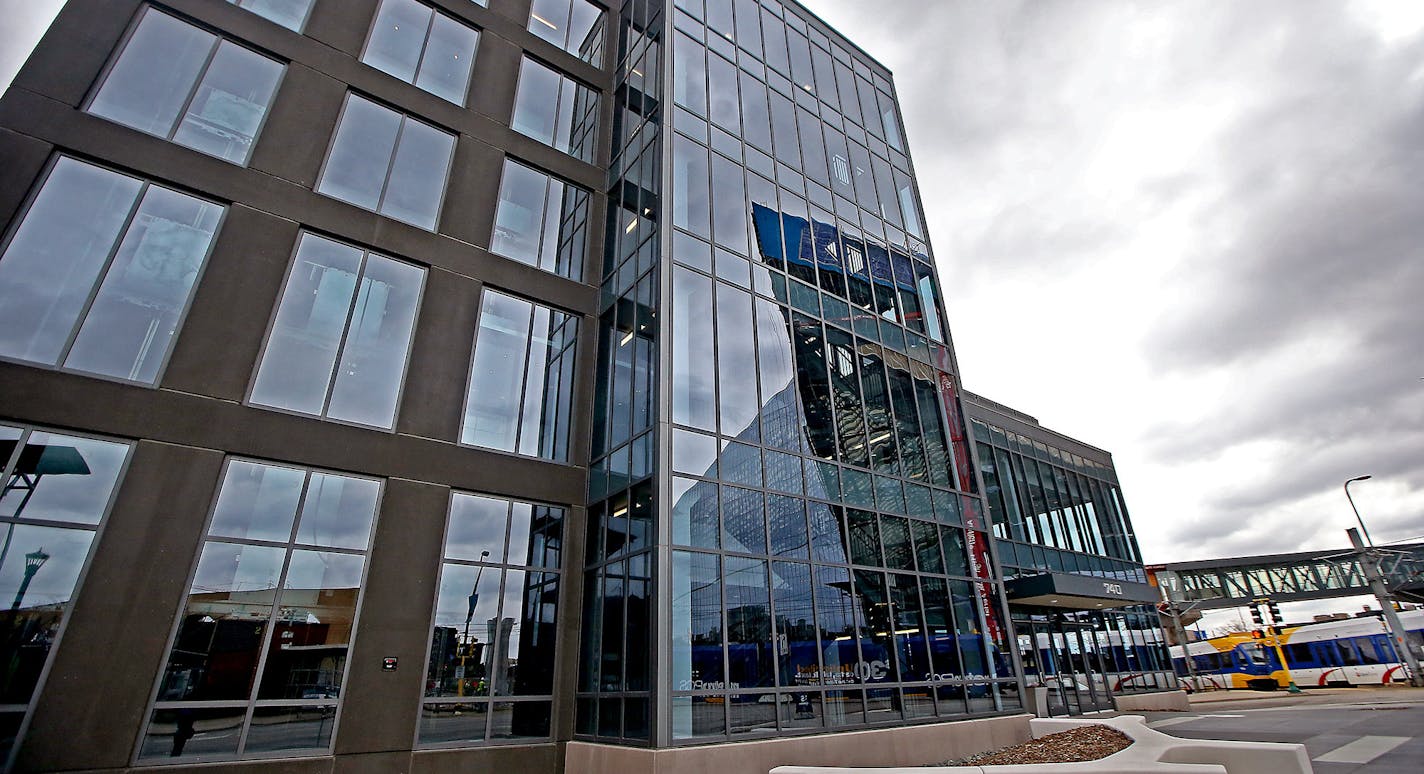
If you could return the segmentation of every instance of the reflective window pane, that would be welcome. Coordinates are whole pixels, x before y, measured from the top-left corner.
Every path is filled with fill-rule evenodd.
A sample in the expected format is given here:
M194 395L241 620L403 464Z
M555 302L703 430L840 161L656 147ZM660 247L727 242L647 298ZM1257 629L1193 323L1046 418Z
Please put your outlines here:
M381 0L362 58L363 62L404 81L413 82L417 71L433 11L427 6L412 0Z
M150 384L155 382L171 348L223 212L223 207L67 158L60 158L46 179L0 259L0 355Z
M95 531L107 512L130 447L124 444L30 430L14 426L0 426L0 466L5 484L0 506L0 544L0 595L10 603L10 634L0 646L0 659L9 666L0 675L0 701L9 711L0 720L0 754L8 754L57 640L95 537Z
M280 63L149 8L143 16L88 108L89 112L241 165L247 160L284 69Z
M348 94L345 107L315 191L429 230L435 230L455 143L455 136L353 94Z
M597 93L589 88L545 65L525 56L521 64L511 128L582 160L593 162L596 148L596 126L599 113Z
M140 758L176 757L185 755L227 757L236 754L246 712L245 707L227 707L215 709L179 708L154 710L140 748Z
M672 308L673 320L672 416L674 422L710 430L716 428L716 381L713 369L715 362L714 353L712 280L682 267L674 267ZM701 476L703 471L688 471Z
M237 459L229 461L168 662L160 680L156 701L140 756L158 758L205 755L258 757L285 750L327 751L341 693L380 490L379 481ZM224 728L246 741L220 742ZM251 721L241 719L251 706Z
M563 509L455 491L451 498L442 569L432 636L419 738L420 745L478 744L489 738L548 737L548 704L543 702L488 702L491 696L548 696L552 694L560 575L544 547L561 543ZM523 569L543 564L554 569L542 572Z
M455 144L454 136L423 123L405 118L401 135L391 165L384 195L379 210L383 214L434 231Z
M167 137L180 117L192 90L218 41L216 36L162 13L151 11L145 13L91 104L89 112L149 133Z
M561 461L566 458L575 349L578 320L572 315L486 289L474 350L461 434L461 443Z
M313 705L297 707L258 707L254 712L253 721L249 728L245 748L246 754L257 757L267 754L298 750L325 750L329 748L335 723L336 709L334 705Z
M527 28L537 36L597 67L602 66L604 12L586 0L533 0Z
M250 402L384 428L393 426L425 270L311 234L302 235L254 384Z
M479 32L443 14L436 14L433 20L415 85L454 103L464 105L479 38Z
M491 252L576 280L582 278L588 223L589 195L587 191L507 158L504 166L490 247Z
M446 558L498 563L505 562L505 544L509 520L510 502L499 498L456 493L452 495L445 545Z
M391 158L403 120L400 114L358 96L349 96L316 191L374 211L379 204Z
M723 680L725 672L723 665L720 562L716 555L691 552L675 551L673 555L673 577L671 593L672 677L674 691L716 689ZM690 736L690 716L681 724Z
M381 427L392 427L409 352L410 343L425 274L424 269L376 255L369 255L347 328L341 356L326 415L333 418Z
M296 32L301 32L311 8L315 0L229 0L227 1Z

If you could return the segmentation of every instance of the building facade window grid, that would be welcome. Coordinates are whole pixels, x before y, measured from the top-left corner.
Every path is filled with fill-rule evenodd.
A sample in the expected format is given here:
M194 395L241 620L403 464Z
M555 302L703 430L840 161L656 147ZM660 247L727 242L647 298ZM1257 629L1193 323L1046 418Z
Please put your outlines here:
M596 67L602 67L605 12L600 7L584 0L533 0L527 27L528 31Z
M479 31L416 0L382 0L376 13L360 60L379 70L462 107L466 102L480 35Z
M1028 545L1017 549L1029 555L1019 565L1038 566L1028 558L1041 556L1048 566L1129 580L1146 581L1140 566L1141 556L1134 539L1129 538L1125 513L1116 482L1103 477L1111 470L1067 452L1059 452L1059 465L1051 464L1050 446L1025 439L1010 451L1007 431L977 420L973 424L980 455L981 472L994 491L986 494L998 538Z
M793 574L804 570L814 577L818 569L845 570L849 578L859 577L855 573L878 575L883 582L897 577L917 578L918 584L909 595L915 598L904 607L920 617L920 629L927 635L931 626L926 616L931 603L929 592L925 591L924 582L950 579L966 583L984 580L970 577L969 568L978 565L989 576L987 565L966 562L963 573L934 570L934 559L929 558L941 549L951 551L952 535L961 533L957 514L952 521L956 526L921 519L905 519L903 514L928 513L914 510L928 497L932 508L945 499L953 505L936 508L936 515L978 511L977 499L967 495L961 504L961 490L974 491L973 480L956 479L952 468L947 483L911 475L911 468L886 469L874 464L873 458L860 465L843 462L838 445L828 466L827 461L810 455L806 449L790 452L766 441L766 428L763 424L754 439L727 430L735 423L725 421L722 403L713 400L713 428L695 428L686 424L675 430L684 437L692 430L724 430L721 436L703 436L718 446L736 444L738 453L754 452L759 467L755 481L738 480L732 485L719 479L686 479L710 485L720 491L755 493L756 500L769 503L772 496L785 499L790 494L806 506L860 510L870 519L858 540L866 543L866 562L855 562L849 557L842 564L811 554L811 562L798 555L789 557L774 550L777 528L764 508L767 517L760 525L766 546L765 552L729 548L719 536L716 546L678 546L678 552L720 557L717 561L737 563L740 568L759 566L765 578L774 578L777 566L796 568ZM706 64L716 59L733 62L733 72L740 66L740 79L734 79L734 93L740 80L741 93L745 92L749 70L757 69L746 57L755 53L766 58L762 88L768 99L790 98L791 116L814 118L812 126L820 135L820 116L829 116L838 129L843 125L852 142L861 144L875 159L865 171L872 178L879 173L875 164L889 162L889 179L893 186L909 166L902 147L889 80L774 1L759 5L754 0L716 1L706 8L700 0L679 1L691 14L679 16L681 29L698 27L697 41L707 49ZM751 223L741 230L748 243L728 245L714 227L705 236L706 242L685 232L675 232L673 238L685 246L696 242L707 252L706 261L678 249L669 255L717 288L717 295L749 293L754 307L766 303L781 311L777 313L788 319L799 313L815 320L821 327L823 341L835 337L838 326L844 326L850 343L850 378L862 397L879 382L875 395L884 397L885 427L876 426L874 433L890 429L889 446L898 446L896 460L909 454L910 443L899 433L901 420L928 416L925 403L897 402L888 354L901 349L927 369L935 346L924 339L942 340L934 331L938 328L938 302L932 271L928 276L930 295L905 296L903 285L887 300L878 295L880 289L873 286L863 305L869 314L859 318L849 312L841 313L849 300L855 300L845 285L826 279L831 276L824 267L811 266L810 271L798 277L787 262L780 269L746 261L757 256L752 250L760 236ZM604 270L611 280L605 283L605 296L618 301L609 305L607 318L617 332L614 342L633 332L634 347L645 345L651 351L656 341L651 335L645 339L636 326L653 306L658 294L652 289L656 287L659 262L656 211L642 207L644 203L656 203L658 164L646 164L658 150L656 124L640 112L617 106L620 118L637 127L630 132L623 147L632 152L633 161L617 160L632 179L652 182L635 188L631 196L626 192L609 195L622 204L611 203L609 224L610 245L616 234L627 237L616 242L617 250L610 250L608 259L616 257L623 260L604 260ZM614 408L624 391L617 391L606 404L610 415L618 414L619 420L609 425L620 428L632 424L628 429L610 432L606 446L595 442L594 453L598 460L591 472L601 482L590 485L590 500L598 498L597 491L612 491L615 494L602 506L604 515L596 524L593 507L589 517L591 534L598 533L597 543L602 548L617 533L618 539L636 547L637 541L627 539L640 534L639 530L651 529L651 513L642 528L627 523L631 514L616 517L619 507L636 509L651 502L652 483L639 481L655 472L653 437L638 424L637 409ZM781 212L778 200L792 194L810 207L806 221L809 245L819 247L814 229L817 224L809 215L818 206L841 215L832 190L832 204L816 202L815 185L829 191L819 179L811 179L811 172L797 180L803 157L798 153L795 167L777 162L774 143L770 134L764 146L766 154L754 147L750 139L734 143L739 138L723 128L731 126L725 121L712 124L700 118L688 123L692 113L676 107L678 126L686 138L696 137L695 142L709 161L709 177L714 177L712 169L733 169L741 175L746 192L757 178L765 182L773 181L772 209ZM1083 559L1082 550L1092 550L1095 537L1101 551L1103 537L1089 530L1088 514L1078 504L1091 486L1111 495L1107 501L1114 517L1120 515L1124 535L1131 531L1126 525L1125 510L1114 484L1105 481L1079 480L1070 472L1066 476L1058 463L1068 464L1066 457L1060 458L1056 449L1042 450L1036 457L1014 456L1012 464L1022 469L1026 458L1033 464L1034 474L1045 497L1060 497L1059 507L1050 509L1057 517L1043 523L1050 537L1078 550L1059 552L1057 556ZM618 679L617 690L602 690L591 698L582 687L578 700L581 735L624 736L631 740L646 738L654 709L652 695L632 679L639 642L619 639L617 660L628 670ZM730 739L757 732L753 721L749 726L732 697L754 693L763 697L775 696L775 727L796 731L807 726L808 718L799 717L799 694L805 686L786 685L781 682L782 664L772 663L772 673L778 676L773 685L734 690L729 686L720 691L687 692L679 700L690 696L720 697L724 736ZM901 679L891 689L881 688L883 684L862 684L854 688L831 688L825 685L808 691L818 701L858 694L860 720L845 721L844 725L865 724L867 703L884 702L893 706L897 702L905 720L935 715L935 686ZM617 588L629 596L635 582L652 585L649 551L608 552L586 565L591 578L598 578L597 588ZM854 243L859 237L846 237L856 233L862 216L884 218L879 225L893 228L892 217L897 208L907 234L914 235L912 225L918 225L918 214L912 216L916 200L912 181L909 188L888 189L891 195L872 185L872 189L881 201L874 211L863 209L852 220L856 221L831 242L847 256L852 252L844 248L846 238ZM782 456L800 462L797 479L807 481L814 475L824 480L834 479L833 494L828 486L823 495L816 495L807 486L804 492L773 483L773 467L779 467ZM583 705L611 700L623 703L616 705L619 734L604 733L608 728L600 717L595 733L582 725ZM820 73L829 67L831 84L842 70L849 73L854 84L847 93L855 98L845 100L845 125L837 117L840 113L840 89L816 89ZM733 619L729 600L735 595L729 584L721 583L718 619L722 622L723 634L729 636L730 623ZM874 437L866 428L878 420L866 414L867 408L858 403L853 411L845 408L848 425L860 428L862 437ZM767 624L768 632L781 633L785 627L774 619L783 606L777 601L775 591L768 587L766 607L774 617ZM638 77L651 72L656 77L656 68L647 65L648 60L625 56ZM860 356L864 347L887 347L873 366ZM646 36L636 52L648 54L656 61L657 40ZM629 373L629 366L610 349L610 372ZM724 641L721 646L724 675L732 668L731 642ZM752 379L753 398L760 406L765 399L766 386L759 379ZM783 54L761 54L764 33L780 46ZM632 212L632 228L625 232L623 223L612 215L621 208ZM980 631L985 629L982 604L976 607L976 600L970 591L962 596L977 610ZM917 531L925 525L939 527L927 538L922 553ZM252 9L292 29L292 26L260 10L261 3L230 1ZM941 714L952 714L955 699L939 697ZM312 4L297 0L302 21L294 27L299 31ZM829 715L809 723L819 728L821 725L843 725ZM848 542L853 530L842 517L836 525ZM790 390L794 413L805 411L795 389ZM865 129L851 123L851 111L864 114ZM663 696L661 712L673 712L677 704L668 704L672 700ZM866 104L874 104L879 112L879 127L873 126L871 109ZM625 629L635 613L625 607L621 614ZM849 222L834 215L827 221L837 229ZM713 373L713 391L722 389L722 374ZM955 610L945 610L951 632L955 628ZM708 198L709 209L716 213L716 188ZM808 132L807 126L793 120L793 130L801 134ZM929 710L914 696L929 692ZM810 64L798 52L802 46L810 46ZM869 263L863 264L865 276L875 279L875 271ZM1003 706L1007 710L1017 700L1006 693ZM619 308L624 300L636 300L631 311ZM985 709L981 696L978 704L968 705L969 712ZM863 656L867 644L856 640L857 655ZM862 84L869 84L871 100L866 103ZM388 182L395 161L393 152L386 173ZM945 438L947 465L950 463L950 438ZM892 605L893 582L883 604ZM670 480L671 471L661 471L659 482ZM928 249L910 258L928 260ZM830 181L839 173L835 166L828 167ZM920 322L914 319L915 302L919 301ZM517 697L520 700L540 701L549 697ZM989 683L989 704L993 706L993 683ZM288 700L292 704L309 705L305 699ZM820 601L812 597L809 607L818 609ZM785 242L784 234L777 233L778 248ZM697 477L708 471L682 471ZM1125 628L1131 622L1125 618L1117 620ZM253 715L249 707L245 716L250 724ZM753 325L762 325L763 318L753 318ZM713 349L722 346L714 334ZM893 265L885 275L893 281ZM882 692L893 689L895 700ZM755 23L747 25L743 18L755 18ZM710 319L713 326L720 326L715 315ZM817 656L819 671L826 669ZM725 16L716 17L725 4ZM891 112L883 110L888 98ZM910 263L917 273L921 264ZM860 507L849 506L852 497ZM910 205L906 206L905 192L908 191ZM892 641L899 642L898 635L892 633ZM954 421L944 416L941 424ZM871 367L877 376L867 376ZM647 657L656 657L649 647ZM649 373L656 361L648 362ZM834 164L834 159L826 158L826 164ZM1052 464L1041 458L1046 453ZM738 96L738 102L745 104L745 98ZM765 161L765 169L755 166ZM903 534L908 529L908 545ZM703 85L710 93L712 84ZM1112 536L1106 536L1106 542L1111 544ZM282 702L269 702L277 708ZM330 386L325 400L330 401ZM937 412L942 407L930 404ZM944 554L939 554L939 561L944 562ZM780 232L786 224L777 224ZM888 312L894 320L882 316ZM766 25L779 25L779 30ZM415 115L402 118L415 120ZM783 260L791 253L787 249ZM656 622L649 618L650 627ZM755 40L750 30L755 29Z
M703 344L703 348L712 350L712 357L695 358L700 362L720 363L720 348L725 337L721 332L723 327L717 314L718 310L711 290L714 286L719 290L714 298L720 298L725 294L732 296L744 291L749 291L755 288L783 304L787 302L787 281L784 275L780 275L781 279L779 286L771 282L753 282L745 280L740 283L736 281L739 273L729 270L713 273L711 257L714 253L729 266L736 266L735 260L740 260L742 265L750 267L745 258L734 255L739 250L745 256L750 245L750 224L744 222L739 230L743 237L730 243L726 240L720 240L720 246L708 245L700 249L707 255L708 260L700 259L694 261L691 257L693 253L685 253L679 250L679 245L697 244L691 241L691 237L675 233L673 258L680 259L686 254L685 263L698 270L699 274L690 274L686 276L704 276L699 273L704 271L722 279L731 279L730 283L716 282L709 276L703 282L706 286L705 291L700 292L695 290L688 294L682 294L683 298L701 298L709 307L703 312L692 314L700 321L704 321L705 330L692 337ZM786 455L784 451L778 449L774 450L776 445L770 442L760 434L760 429L747 424L743 430L744 423L726 417L726 401L717 399L721 391L727 391L729 383L725 375L720 374L714 369L706 378L708 387L703 392L707 395L708 407L706 420L691 425L706 430L715 430L720 426L723 432L731 437L713 441L709 436L708 440L714 444L710 455L716 456L717 445L735 444L737 448L754 450L757 459L753 467L757 468L755 481L743 480L736 482L747 487L762 487L766 475L759 467L763 464L759 456L764 453ZM918 420L918 415L925 405L916 400L906 400L907 395L902 391L897 394L893 385L887 382L884 361L872 357L867 360L866 366L873 366L873 371L867 372L879 375L877 379L866 384L874 385L879 383L874 395L884 397L881 415L885 418L884 429L890 432L890 443L894 444L897 431L903 427L908 427L909 423L896 421L897 410L904 420ZM866 462L867 470L863 473L852 468L845 468L846 476L851 482L858 482L863 479L866 487L864 497L869 500L868 507L874 508L877 487L871 485L878 482L873 476L873 471L877 469ZM678 204L681 196L683 204L682 208L674 212L674 224L678 223L680 217L686 217L686 205L689 200L693 202L701 198L710 202L711 208L715 213L717 201L715 192L711 199L706 199L706 194L699 192L695 197L679 188L675 188L672 195L674 204ZM883 498L887 498L886 503L900 503L897 505L887 506L898 512L904 512L906 508L904 490L891 493L891 487L881 485L879 489ZM766 396L757 397L758 393L757 379L737 380L738 388L748 395L748 399L760 405L765 401ZM607 732L607 724L603 722L604 711L597 712L599 722L581 726L580 731L604 736ZM675 473L679 468L678 433L685 439L691 437L685 431L678 430L674 434L672 455L674 460L673 468ZM745 207L745 193L724 198L724 205L729 205L738 209ZM689 467L684 465L681 469L694 475L718 475L712 470L703 470L704 465L693 465ZM867 423L864 415L858 407L855 412L859 417L859 421L849 422L849 426L865 427ZM590 545L602 544L604 538L598 533L593 531L590 535ZM603 448L617 444L617 436L610 433L605 438ZM853 360L862 360L861 356L847 343L847 356ZM687 179L692 181L708 179L708 174L688 174ZM806 310L818 318L823 314L821 308L819 304ZM738 325L728 320L728 330L751 328L751 325ZM777 487L769 485L770 489L761 489L757 494L759 498L767 496L771 491L775 491ZM708 214L709 229L705 235L710 241L714 237L710 227L715 215ZM623 499L610 500L610 508L624 508L617 503L625 503ZM861 388L859 382L858 371L854 365L849 373L857 376L857 394ZM811 284L808 288L815 298L815 278L812 274ZM606 521L607 527L603 534L613 531L614 521ZM932 490L925 488L921 490L925 495L921 499L933 499L928 495ZM837 505L842 495L838 484L835 496ZM728 153L731 147L724 144L719 153ZM678 319L680 315L674 300L674 319ZM809 454L808 450L793 447L792 451ZM789 319L791 313L783 307L772 307L784 309L783 315ZM613 262L604 264L606 271L612 271ZM988 568L987 563L981 562L977 565L987 572ZM590 561L596 561L602 557L596 554L589 557ZM617 368L609 367L606 372L612 374L617 372ZM905 475L913 477L918 474L906 471ZM753 492L751 488L744 488L737 491ZM607 405L612 409L616 404L611 400ZM677 421L678 411L674 408L674 421ZM917 444L906 444L905 448L912 446L919 450ZM623 421L617 421L616 426L620 427L626 419L626 415ZM710 158L715 159L726 158L715 154ZM754 324L749 314L745 322ZM800 458L787 455L789 459L797 459L800 466ZM581 709L580 714L581 720L587 713ZM722 555L735 557L736 553L725 553ZM734 154L738 159L742 158L742 154L738 152ZM900 483L896 480L894 489L899 489ZM677 357L676 343L674 343L674 357ZM619 282L617 286L626 287L625 282ZM600 447L595 445L595 455L597 455ZM944 422L943 418L936 417L939 422ZM677 175L676 168L673 172L675 180ZM943 462L948 464L948 454ZM750 300L753 296L749 294L745 297ZM767 536L763 534L763 541L768 540ZM850 336L846 336L847 342L851 342ZM918 470L918 464L910 470ZM762 529L766 529L766 524L762 522ZM875 337L879 338L877 326ZM776 241L781 242L779 233ZM949 446L947 437L944 445ZM611 692L603 695L612 697ZM893 466L887 470L897 470ZM891 458L899 457L892 453ZM735 248L727 252L728 247ZM606 335L606 339L615 338ZM846 411L850 411L848 403ZM610 484L614 478L610 476ZM905 347L904 342L899 347ZM704 129L704 143L706 134ZM736 164L740 168L740 161ZM862 437L866 437L862 430ZM947 479L947 483L954 479ZM710 175L715 180L716 176ZM752 359L749 354L747 359ZM876 518L872 513L871 518ZM805 460L808 464L811 460ZM617 420L616 414L613 418Z
M589 231L589 210L591 194L580 187L507 156L503 168L489 248L491 252L576 281L582 281Z
M239 165L247 164L285 71L284 64L223 37L194 26L148 6L143 7L87 105L87 112Z
M511 128L585 162L592 163L596 157L600 106L597 92L556 69L526 55L522 61L516 85L516 93Z
M460 443L562 462L567 459L573 397L572 392L579 317L485 287L482 292L481 311L474 342L460 438Z
M423 747L454 747L549 738L552 728L554 648L552 626L556 618L562 576L564 508L461 492L452 492L443 554L442 577L438 587L417 744ZM479 595L495 594L493 616L469 635L468 625L491 609L479 605ZM472 531L497 530L498 539L456 545L457 532L466 535ZM502 508L504 524L475 524L478 509ZM457 607L469 587L466 630L462 634ZM493 632L493 640L474 647L481 633ZM455 580L466 581L458 589L446 587ZM468 508L465 519L456 519L462 506ZM443 627L441 616L454 614L452 618ZM465 576L474 571L473 583Z
M281 297L275 308L262 354L254 373L248 399L251 404L387 430L393 429L403 390L414 330L427 273L420 267L305 231L299 236Z
M368 555L383 491L383 480L231 456L225 463L222 481L210 507L204 543L195 560L189 593L178 612L165 666L155 686L151 714L135 750L134 765L155 765L176 758L192 761L327 755L336 734L349 649L357 628ZM225 665L209 651L207 667L201 653L182 648L191 633L211 649L223 647L222 628L230 613L236 626L243 617L256 623L257 653L246 670L238 658L232 684L208 683L208 677ZM346 642L333 645L335 666L298 667L298 659L279 667L290 677L307 677L308 687L274 685L269 672L276 651L286 657L310 635L319 650L332 628L345 628ZM355 587L299 589L291 586L317 567L306 559L317 559L323 581L330 575ZM261 585L262 555L267 554L268 584L244 592L239 572ZM205 567L217 579L228 578L231 589L199 587ZM190 610L203 595L214 595L206 607L223 618ZM172 698L206 690L221 696L215 700ZM256 552L248 569L240 566L248 548ZM302 696L275 698L270 694L294 689ZM223 551L234 551L231 571L225 569ZM333 485L335 501L325 501L327 484ZM230 612L223 609L222 593L232 599ZM310 601L301 600L303 590L316 594ZM284 518L292 521L281 536ZM298 557L305 566L296 575ZM294 492L292 476L301 477ZM257 594L244 604L243 594Z
M0 259L0 357L151 386L160 378L227 210L223 206L62 154L52 161L13 228Z
M430 231L436 231L457 139L453 134L412 116L386 107L349 91L332 135L325 161L315 191Z
M657 0L626 0L619 10L615 116L603 272L598 373L596 379L589 499L580 659L575 708L575 733L645 745L655 732L658 708L654 700L658 615L652 591L656 572L654 482L656 452L653 433L657 329L661 203L660 160L662 3ZM644 383L648 393L640 399L635 391Z

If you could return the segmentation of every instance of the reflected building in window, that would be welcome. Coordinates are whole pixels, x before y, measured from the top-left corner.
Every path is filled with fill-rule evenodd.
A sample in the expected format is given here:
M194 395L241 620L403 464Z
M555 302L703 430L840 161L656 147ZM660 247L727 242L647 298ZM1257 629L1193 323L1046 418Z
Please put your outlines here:
M1071 671L1084 689L1055 695L1053 711L1088 711L1117 693L1163 687L1154 630L1140 608L1085 592L1085 582L1137 591L1141 562L1110 457L963 391L891 73L795 0L138 0L68 3L0 102L0 476L0 600L0 771L245 771L300 768L580 770L596 744L620 744L653 772L656 751L821 734L818 744L854 744L841 730L875 730L893 747L908 726L971 719L1007 724ZM1076 589L1092 608L1043 605L1041 583Z

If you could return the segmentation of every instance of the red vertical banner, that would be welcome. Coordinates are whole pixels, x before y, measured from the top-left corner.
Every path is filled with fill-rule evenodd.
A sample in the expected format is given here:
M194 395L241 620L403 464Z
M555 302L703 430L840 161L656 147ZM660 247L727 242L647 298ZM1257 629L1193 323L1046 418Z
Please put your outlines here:
M968 437L953 376L943 371L938 371L938 386L950 438L951 452L958 488L963 491L974 492L978 491L973 469L971 452L968 446Z
M965 542L971 575L977 578L993 577L992 566L988 543L989 537L986 531L980 500L964 496L961 500L962 519L965 526ZM1002 649L1006 647L1006 639L997 601L991 584L987 582L974 582L985 618L985 630L996 647Z

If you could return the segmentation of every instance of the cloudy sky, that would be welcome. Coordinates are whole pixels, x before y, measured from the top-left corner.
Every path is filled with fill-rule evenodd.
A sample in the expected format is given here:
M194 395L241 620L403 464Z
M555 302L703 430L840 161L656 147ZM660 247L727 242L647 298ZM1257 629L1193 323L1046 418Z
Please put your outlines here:
M1377 542L1424 538L1424 21L1424 2L1273 1L1015 2L1008 0L807 0L808 6L894 70L965 380L970 389L1035 415L1050 427L1112 451L1148 562L1343 546L1352 516L1340 485L1355 474L1375 477L1351 488ZM0 83L6 83L58 3L46 0L0 0Z

